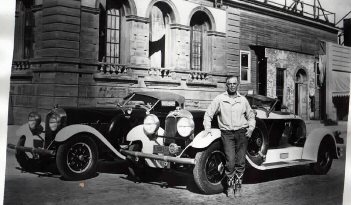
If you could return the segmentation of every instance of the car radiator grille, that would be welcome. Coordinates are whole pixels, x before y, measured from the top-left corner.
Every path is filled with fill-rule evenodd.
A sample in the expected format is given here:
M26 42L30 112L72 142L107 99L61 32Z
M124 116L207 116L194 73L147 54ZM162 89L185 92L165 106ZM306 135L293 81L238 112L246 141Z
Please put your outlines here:
M173 117L168 117L165 122L165 135L168 137L176 137L177 133L177 118Z
M177 131L177 124L178 120L182 117L178 117L170 116L172 117L168 117L165 121L165 133L164 144L165 146L169 146L172 143L174 143L182 147L183 150L186 145L188 138L184 138L179 135Z

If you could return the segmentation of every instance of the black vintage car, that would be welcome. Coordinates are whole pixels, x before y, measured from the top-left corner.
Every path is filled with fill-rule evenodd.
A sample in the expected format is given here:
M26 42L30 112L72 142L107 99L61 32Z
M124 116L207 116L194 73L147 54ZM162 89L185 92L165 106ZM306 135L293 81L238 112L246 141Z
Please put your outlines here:
M134 92L125 97L122 103L113 108L88 108L56 107L51 110L45 117L42 122L41 116L35 112L30 113L28 119L28 123L24 124L17 130L16 134L19 138L17 145L8 145L9 148L15 148L17 161L24 170L34 170L44 166L51 161L56 162L58 170L63 177L67 179L74 180L85 178L93 175L96 171L97 160L103 158L111 158L111 156L125 158L117 151L122 147L126 145L126 135L133 127L142 124L147 114L152 114L158 116L163 127L167 113L178 108L183 108L184 104L184 97L173 93L165 92Z

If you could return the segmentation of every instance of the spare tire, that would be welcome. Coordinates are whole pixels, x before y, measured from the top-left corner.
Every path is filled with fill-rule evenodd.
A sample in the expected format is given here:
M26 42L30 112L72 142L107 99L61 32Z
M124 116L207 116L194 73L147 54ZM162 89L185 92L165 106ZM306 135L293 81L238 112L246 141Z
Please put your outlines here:
M264 122L260 119L256 118L256 126L251 137L249 138L248 142L247 153L246 153L250 160L257 165L261 165L265 160L265 157L267 153L268 147L268 132Z

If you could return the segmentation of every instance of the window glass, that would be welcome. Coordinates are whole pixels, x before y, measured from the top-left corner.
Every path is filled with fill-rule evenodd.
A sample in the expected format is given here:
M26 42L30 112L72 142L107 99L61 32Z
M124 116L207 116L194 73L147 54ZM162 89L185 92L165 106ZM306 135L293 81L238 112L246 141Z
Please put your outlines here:
M208 66L208 60L209 50L207 46L208 44L208 40L207 31L209 30L210 22L209 18L208 18L207 14L206 14L202 12L194 12L196 13L192 16L190 24L191 28L191 36L190 43L191 41L190 54L190 61L191 67L190 65L191 70L196 70L201 71L206 70L205 67Z
M248 54L246 53L242 53L241 56L241 66L248 67Z
M250 61L250 52L248 51L240 51L240 78L243 83L249 83L250 81L251 64Z

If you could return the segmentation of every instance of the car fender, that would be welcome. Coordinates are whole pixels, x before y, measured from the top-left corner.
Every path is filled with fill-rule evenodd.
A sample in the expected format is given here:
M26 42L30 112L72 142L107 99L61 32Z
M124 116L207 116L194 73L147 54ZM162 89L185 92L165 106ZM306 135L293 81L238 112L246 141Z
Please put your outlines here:
M318 152L321 141L325 138L329 138L332 142L332 144L330 144L331 147L334 151L334 157L336 158L340 157L338 155L336 143L334 136L334 135L329 129L323 128L318 128L313 130L312 131L308 136L307 136L302 155L302 159L317 161Z
M143 125L139 125L130 130L130 131L127 135L126 140L131 142L140 141L142 144L142 148L141 152L151 154L153 154L153 146L156 145L164 145L163 142L163 138L161 137L152 138L150 139L145 133L143 127ZM145 158L146 163L151 167L156 168L163 168L164 166L158 161L153 159L149 159ZM161 128L159 128L157 134L159 136L163 136L165 131Z
M65 127L59 131L56 135L55 140L57 142L63 142L69 139L73 136L79 133L89 133L93 135L103 143L113 152L119 157L124 160L125 158L125 156L123 155L113 147L105 137L98 131L94 128L87 125L83 125L77 124L79 125L72 125Z
M23 136L27 137L24 145L26 147L34 147L33 140L44 140L45 135L44 130L39 136L37 135L33 135L29 128L29 127L28 123L26 123L22 125L16 130L15 136L16 134L16 139L18 139ZM45 123L43 122L41 122L41 125L44 129L45 127Z
M221 137L221 131L218 129L211 128L211 133L210 133L205 136L204 133L206 131L202 131L196 135L194 139L191 143L191 146L195 148L204 148L210 145L212 142Z

